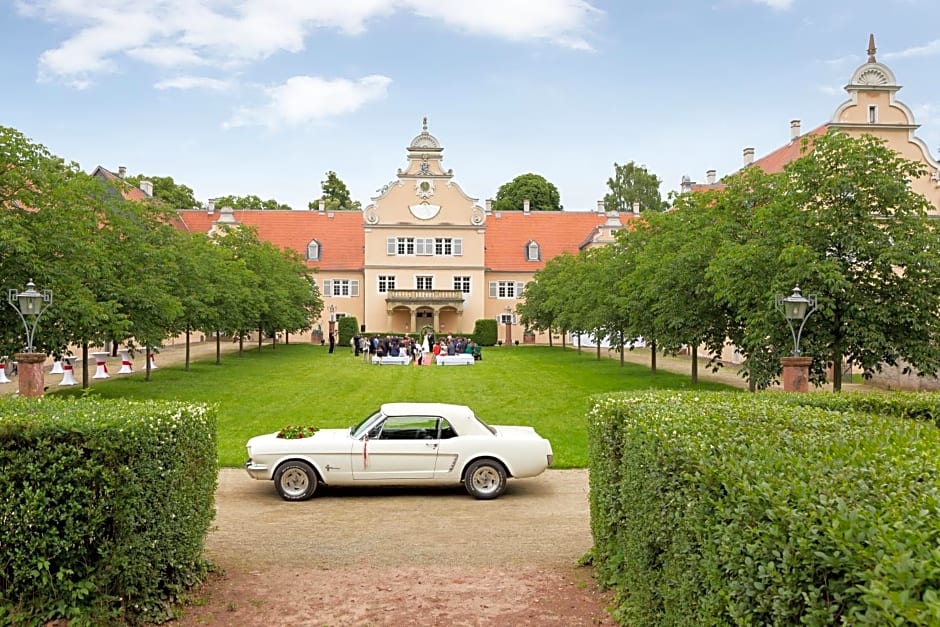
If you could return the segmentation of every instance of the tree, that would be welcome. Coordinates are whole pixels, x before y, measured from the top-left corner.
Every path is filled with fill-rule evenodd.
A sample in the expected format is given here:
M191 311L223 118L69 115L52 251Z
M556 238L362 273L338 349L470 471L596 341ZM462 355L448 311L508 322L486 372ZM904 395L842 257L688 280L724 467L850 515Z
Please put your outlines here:
M530 201L530 211L558 211L562 209L560 202L560 196L556 186L540 175L531 173L527 173L518 176L511 181L502 185L498 191L493 206L493 210L504 211L514 211L523 210L525 198Z
M321 187L322 193L321 197L308 203L309 210L319 210L319 199L325 200L325 208L330 211L341 210L361 210L361 203L351 199L349 190L345 183L338 177L334 171L327 171L325 180L321 181Z
M668 208L668 203L663 201L660 191L661 179L654 174L648 172L646 168L631 161L624 165L614 164L615 175L607 180L607 184L609 191L604 198L604 205L607 211L629 212L633 211L634 203L638 205L640 211L662 211Z
M215 200L215 204L216 208L227 207L237 210L290 210L293 208L288 205L280 203L274 199L263 200L256 195L240 196L227 195L220 197Z
M940 370L940 291L940 235L927 216L928 200L911 189L908 182L924 174L923 165L905 159L870 134L855 139L839 131L814 138L811 153L804 139L804 156L788 164L776 182L773 199L751 210L743 240L722 250L713 262L719 296L734 305L737 314L745 322L752 351L762 342L780 356L792 345L783 318L774 308L774 295L788 294L797 283L806 294L817 294L819 309L804 329L803 353L814 358L814 372L820 377L831 366L834 390L841 390L843 361L859 364L867 375L880 369L882 364L897 365L902 361L922 374L933 375Z
M190 210L200 208L200 203L195 199L193 190L188 186L176 183L172 177L149 176L142 173L125 179L128 183L139 187L141 181L147 180L153 184L153 198L162 202L168 207L175 210Z

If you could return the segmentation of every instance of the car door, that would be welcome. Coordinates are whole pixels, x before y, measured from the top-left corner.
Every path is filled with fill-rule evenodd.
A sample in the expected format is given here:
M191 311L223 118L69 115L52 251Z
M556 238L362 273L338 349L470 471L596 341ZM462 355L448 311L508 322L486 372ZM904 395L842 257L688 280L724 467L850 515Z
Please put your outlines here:
M357 481L412 480L432 480L434 473L439 444L437 434L438 416L390 416L359 439L354 446L352 463L353 479Z

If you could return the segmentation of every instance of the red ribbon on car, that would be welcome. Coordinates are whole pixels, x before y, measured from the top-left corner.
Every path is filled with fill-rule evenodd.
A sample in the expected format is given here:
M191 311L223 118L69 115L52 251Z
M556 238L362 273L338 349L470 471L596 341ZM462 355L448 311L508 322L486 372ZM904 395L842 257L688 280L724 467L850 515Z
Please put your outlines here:
M363 467L366 468L368 459L367 457L368 433L365 433L363 440Z

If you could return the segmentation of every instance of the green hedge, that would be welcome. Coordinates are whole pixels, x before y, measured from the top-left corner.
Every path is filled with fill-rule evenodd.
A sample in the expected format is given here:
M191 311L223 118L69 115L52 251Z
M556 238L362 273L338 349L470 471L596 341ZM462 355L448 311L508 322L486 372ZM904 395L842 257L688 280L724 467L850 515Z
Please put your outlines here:
M0 624L34 625L62 617L74 625L167 620L176 596L206 576L208 565L202 557L204 540L214 515L216 476L215 410L201 406L161 402L139 403L57 399L4 399L0 399Z
M893 392L889 393L829 394L787 394L782 399L792 404L818 407L835 411L857 411L908 418L931 422L940 428L940 394L923 392Z
M495 319L486 318L477 320L471 338L473 341L482 346L493 346L497 343L498 329L498 325Z
M844 402L819 400L824 396L764 395L659 392L633 397L606 397L598 400L589 414L591 512L598 582L616 589L615 618L625 625L787 625L791 624L940 625L940 469L940 432L930 423L852 411L833 411L811 405Z

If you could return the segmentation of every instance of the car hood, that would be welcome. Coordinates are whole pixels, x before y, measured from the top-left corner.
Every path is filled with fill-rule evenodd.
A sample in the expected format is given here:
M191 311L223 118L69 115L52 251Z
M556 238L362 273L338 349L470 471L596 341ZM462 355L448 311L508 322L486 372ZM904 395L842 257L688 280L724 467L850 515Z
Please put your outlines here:
M320 429L311 437L292 439L277 438L277 432L256 436L249 439L247 445L253 452L313 450L335 445L339 441L350 441L349 429Z

